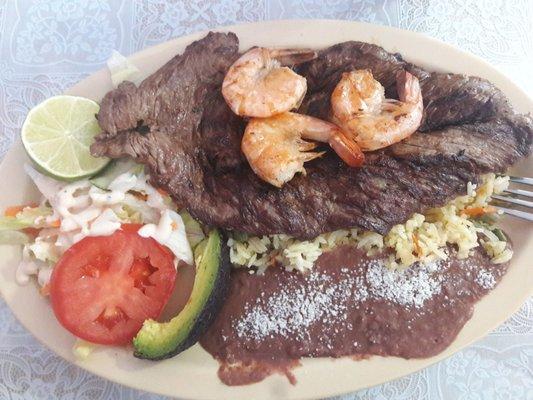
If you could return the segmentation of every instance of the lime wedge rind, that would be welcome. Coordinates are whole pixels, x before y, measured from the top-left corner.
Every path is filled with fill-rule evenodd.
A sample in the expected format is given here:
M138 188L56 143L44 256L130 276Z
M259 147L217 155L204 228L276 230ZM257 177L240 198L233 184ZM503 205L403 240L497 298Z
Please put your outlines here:
M90 153L90 145L100 130L95 115L98 111L99 107L97 103L91 100L80 97L61 95L46 100L30 111L22 127L21 135L23 144L28 155L41 171L57 179L66 180L75 180L94 175L105 167L110 159L92 157Z

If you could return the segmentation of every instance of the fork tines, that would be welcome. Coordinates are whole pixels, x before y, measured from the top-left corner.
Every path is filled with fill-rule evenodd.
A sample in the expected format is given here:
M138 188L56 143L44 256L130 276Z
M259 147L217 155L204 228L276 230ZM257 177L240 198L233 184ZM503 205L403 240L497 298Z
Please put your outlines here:
M501 212L505 214L510 215L531 221L533 221L533 213L522 210L519 208L533 209L533 201L524 199L522 198L533 198L533 192L521 189L508 188L502 195L493 195L491 196L494 201L494 206ZM509 181L524 185L533 186L533 178L511 176Z

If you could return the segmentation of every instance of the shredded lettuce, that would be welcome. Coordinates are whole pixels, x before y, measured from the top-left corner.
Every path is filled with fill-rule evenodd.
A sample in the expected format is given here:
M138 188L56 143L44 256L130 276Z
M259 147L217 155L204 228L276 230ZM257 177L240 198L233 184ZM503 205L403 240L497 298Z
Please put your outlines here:
M7 244L11 245L14 244L26 244L30 242L30 237L26 234L17 230L0 230L0 245Z
M82 361L87 359L96 347L96 345L92 343L90 343L80 339L77 339L72 349L74 355L78 360Z
M59 260L60 256L59 250L55 244L37 239L34 243L27 245L28 250L29 250L35 259L39 260L43 262L55 264Z
M142 214L137 210L127 204L121 204L119 208L118 206L114 211L117 216L122 222L133 223L143 223Z
M14 217L0 217L0 231L11 230L18 230L27 228L36 227L39 225L39 219L52 215L52 208L44 206L40 206L38 207L26 207Z
M129 158L123 158L121 159L116 159L111 161L106 168L88 180L94 185L103 190L119 190L124 191L124 184L126 184L130 181L136 182L135 178L144 172L144 166L136 163L136 162ZM125 174L127 173L132 175Z
M193 258L193 253L187 237L185 225L180 215L174 211L168 209L161 211L160 219L157 224L146 224L138 230L138 234L142 237L151 237L163 245L169 248L178 260L182 260L188 264L192 265L194 261Z
M193 250L205 237L205 235L200 224L186 211L182 211L180 214L181 217L185 226L186 234L188 240L190 245Z
M133 195L129 193L127 193L121 206L121 211L116 215L122 220L126 222L139 223L155 223L159 218L159 210L155 209L151 207L144 201L137 198Z
M133 82L137 84L140 83L140 72L138 68L125 57L117 51L113 49L111 56L107 61L107 66L110 71L111 75L111 80L114 87L116 87L122 82L127 80Z
M0 217L0 232L5 231L19 230L22 229L27 228L32 226L32 225L31 221L30 223L20 220L16 217Z
M63 183L42 174L29 165L25 163L24 168L27 174L32 180L38 189L45 198L49 201L62 189L66 186L66 183Z
M38 224L38 219L45 218L53 214L53 208L43 205L36 207L28 207L24 208L21 212L17 214L16 218L22 221L29 223L33 226Z

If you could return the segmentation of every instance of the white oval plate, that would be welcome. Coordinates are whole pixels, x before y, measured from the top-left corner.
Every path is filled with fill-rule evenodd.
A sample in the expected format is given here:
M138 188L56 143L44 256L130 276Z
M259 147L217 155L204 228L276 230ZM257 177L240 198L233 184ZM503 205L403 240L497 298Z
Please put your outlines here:
M14 279L16 265L20 257L20 248L0 246L0 291L15 315L36 338L63 358L93 373L113 381L139 389L166 395L192 399L298 399L324 397L345 393L382 383L416 371L445 358L483 336L510 317L529 296L533 285L533 275L528 269L533 258L533 241L531 225L518 221L508 219L504 227L514 241L515 253L510 270L495 290L477 304L474 315L447 350L435 357L415 360L376 357L356 362L349 358L335 360L325 359L305 359L302 366L294 370L298 383L293 387L282 376L273 376L257 384L241 387L229 387L221 384L217 376L217 363L198 345L169 360L154 362L135 359L129 349L113 348L102 348L94 352L88 360L81 362L74 359L71 349L75 339L58 324L46 299L41 296L34 285L18 286ZM400 52L405 59L428 69L476 75L486 78L503 90L519 112L533 112L533 103L522 90L494 68L478 58L435 40L415 33L387 27L344 21L321 20L303 21L273 21L222 28L219 31L233 31L239 35L242 50L254 45L322 48L342 41L357 40L375 43L392 52ZM0 180L2 187L0 194L0 209L12 204L22 204L36 199L36 193L23 171L23 164L28 161L19 141L7 154L0 168ZM142 51L130 57L146 76L150 74L193 41L204 36L203 32L173 40ZM110 76L106 70L101 70L70 89L67 93L88 97L98 101L111 87ZM514 169L516 173L533 172L533 157Z

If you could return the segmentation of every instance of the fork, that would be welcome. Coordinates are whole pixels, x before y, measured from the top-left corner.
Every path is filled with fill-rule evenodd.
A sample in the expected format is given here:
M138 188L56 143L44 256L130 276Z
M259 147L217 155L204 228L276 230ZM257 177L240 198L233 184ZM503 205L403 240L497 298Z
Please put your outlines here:
M492 199L496 201L492 204L501 213L524 219L529 221L533 221L533 213L528 212L517 209L517 207L532 208L533 210L533 201L524 200L523 197L533 199L533 192L521 189L507 188L502 195L491 195ZM510 176L510 182L526 185L533 186L533 178Z

